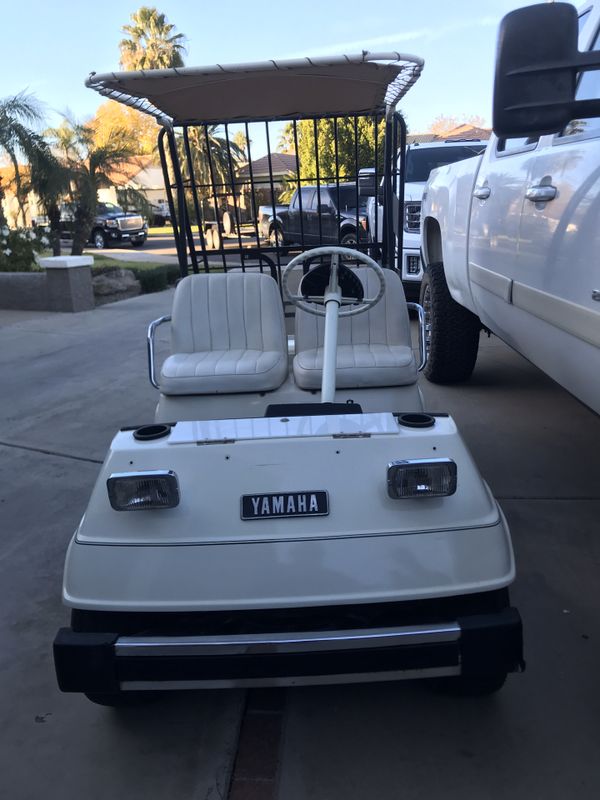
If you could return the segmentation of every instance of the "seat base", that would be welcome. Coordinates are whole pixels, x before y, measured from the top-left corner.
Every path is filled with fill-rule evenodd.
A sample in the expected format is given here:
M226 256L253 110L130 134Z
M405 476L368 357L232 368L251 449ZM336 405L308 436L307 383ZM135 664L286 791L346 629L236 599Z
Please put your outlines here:
M336 385L342 389L395 386L401 386L415 382L418 377L412 347L400 345L376 344L338 344L336 363ZM323 369L323 347L305 350L296 355L293 362L293 370L295 379L300 388L309 390L320 389Z
M169 395L212 394L223 394L270 391L279 387L287 375L288 368L286 355L282 352L245 349L230 349L188 353L180 353L169 356L162 366L160 384L162 392Z

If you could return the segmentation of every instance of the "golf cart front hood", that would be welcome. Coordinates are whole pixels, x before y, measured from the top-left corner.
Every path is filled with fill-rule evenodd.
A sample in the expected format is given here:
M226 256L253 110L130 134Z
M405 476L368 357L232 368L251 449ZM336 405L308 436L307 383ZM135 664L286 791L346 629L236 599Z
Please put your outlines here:
M79 543L122 545L222 544L378 536L471 529L497 525L500 518L498 507L480 476L450 417L438 416L430 429L404 428L392 413L373 414L244 419L178 423L167 438L146 442L135 441L132 431L122 431L115 437L76 537ZM447 497L394 500L387 495L387 468L391 461L448 457L457 464L457 493ZM164 470L176 473L180 492L180 503L175 509L116 511L110 505L106 482L112 473ZM241 510L242 496L283 495L326 491L328 498L328 514L321 516L297 516L263 519L244 519Z

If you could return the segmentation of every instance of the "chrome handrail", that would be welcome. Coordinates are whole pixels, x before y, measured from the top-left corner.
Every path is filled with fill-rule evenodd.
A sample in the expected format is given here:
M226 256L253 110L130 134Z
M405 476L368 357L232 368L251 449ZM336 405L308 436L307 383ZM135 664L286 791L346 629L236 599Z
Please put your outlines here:
M156 329L162 324L171 321L171 315L166 316L163 316L151 322L148 328L147 335L147 349L148 357L149 379L153 387L157 389L161 389L156 380L155 366L154 339Z
M419 341L420 363L418 367L418 372L422 371L426 366L428 358L426 343L425 314L423 306L414 302L407 302L407 309L417 311L419 322Z

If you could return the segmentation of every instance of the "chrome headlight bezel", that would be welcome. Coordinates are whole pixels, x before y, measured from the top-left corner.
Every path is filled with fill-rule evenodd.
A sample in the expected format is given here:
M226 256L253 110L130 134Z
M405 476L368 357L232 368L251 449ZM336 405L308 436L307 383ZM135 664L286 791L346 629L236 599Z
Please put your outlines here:
M107 480L107 489L109 501L113 509L117 511L152 510L171 509L179 505L180 497L179 485L176 473L170 470L151 470L147 471L112 473Z
M414 499L444 497L453 495L457 488L457 465L451 458L436 458L434 459L423 459L401 460L390 462L387 469L387 488L388 496L393 499ZM411 484L416 487L411 492Z

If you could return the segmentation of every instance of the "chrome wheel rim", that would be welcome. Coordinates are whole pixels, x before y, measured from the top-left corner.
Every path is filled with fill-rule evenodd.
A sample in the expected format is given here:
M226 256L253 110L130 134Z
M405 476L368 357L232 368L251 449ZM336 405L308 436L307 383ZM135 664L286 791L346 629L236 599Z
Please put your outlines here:
M430 355L431 343L432 314L431 313L431 291L429 285L425 285L423 293L422 305L423 305L425 320L425 346L427 357Z
M94 239L94 245L96 249L103 249L105 245L104 237L100 234L95 234Z

